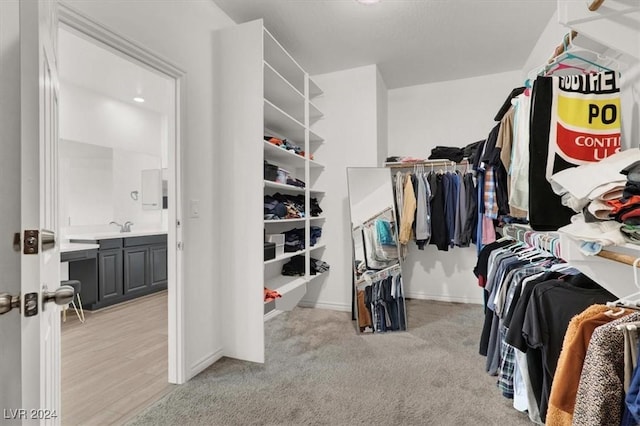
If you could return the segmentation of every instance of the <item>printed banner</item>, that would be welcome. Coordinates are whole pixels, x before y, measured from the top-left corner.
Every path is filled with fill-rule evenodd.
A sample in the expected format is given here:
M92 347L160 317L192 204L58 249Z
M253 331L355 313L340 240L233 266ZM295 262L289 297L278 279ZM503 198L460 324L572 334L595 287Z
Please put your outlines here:
M569 165L579 165L599 161L621 150L620 128L621 130L620 91L617 71L606 71L598 73L561 76L553 76L553 90L546 175L547 179L560 170L556 166L556 155L563 160Z

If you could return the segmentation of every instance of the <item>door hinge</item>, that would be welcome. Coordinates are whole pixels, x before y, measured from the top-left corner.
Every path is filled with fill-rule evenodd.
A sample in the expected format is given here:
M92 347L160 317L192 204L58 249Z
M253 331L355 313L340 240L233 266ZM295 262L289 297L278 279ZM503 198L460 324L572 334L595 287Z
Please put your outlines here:
M39 230L25 230L24 233L23 246L24 244L23 254L38 254L39 250Z

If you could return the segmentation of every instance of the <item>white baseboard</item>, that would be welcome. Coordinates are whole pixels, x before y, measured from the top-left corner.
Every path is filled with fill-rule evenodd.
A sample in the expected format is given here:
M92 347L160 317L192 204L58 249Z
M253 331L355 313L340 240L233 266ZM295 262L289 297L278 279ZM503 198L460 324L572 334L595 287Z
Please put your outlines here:
M213 353L205 356L195 363L189 368L188 377L187 381L194 377L198 374L223 357L223 349L219 349Z
M307 301L303 300L298 303L298 306L304 307L324 309L349 312L351 311L351 304L345 304L329 302L319 302Z
M264 315L264 321L267 321L283 313L284 311L274 309L274 310L271 311Z
M423 300L430 300L446 302L462 303L483 305L484 301L481 295L477 297L465 297L436 295L420 292L412 292L408 293L404 293L406 298Z

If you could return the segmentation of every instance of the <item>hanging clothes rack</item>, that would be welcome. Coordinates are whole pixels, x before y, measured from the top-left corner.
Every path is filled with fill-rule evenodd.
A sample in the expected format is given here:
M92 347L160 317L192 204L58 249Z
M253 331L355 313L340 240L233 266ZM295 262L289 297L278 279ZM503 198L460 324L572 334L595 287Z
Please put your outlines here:
M375 271L374 273L365 273L356 283L357 286L360 286L361 284L379 281L393 275L397 272L401 272L401 267L399 263L395 264L379 271Z
M466 166L470 163L465 159L458 163L454 161L438 159L439 160L428 160L412 162L399 163L395 162L391 163L385 163L385 167L392 168L413 168L417 166L442 167L449 167Z
M530 246L546 252L558 258L561 258L560 238L558 233L533 231L529 227L520 225L510 224L505 226L501 229L504 236L524 243Z
M365 220L360 224L354 226L353 230L356 230L366 225L382 216L386 213L393 210L393 207L389 206L372 216Z

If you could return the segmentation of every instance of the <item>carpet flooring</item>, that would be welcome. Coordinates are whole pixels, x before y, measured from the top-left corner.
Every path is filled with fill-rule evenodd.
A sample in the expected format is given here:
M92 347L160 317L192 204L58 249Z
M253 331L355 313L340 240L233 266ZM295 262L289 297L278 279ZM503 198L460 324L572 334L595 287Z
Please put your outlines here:
M349 313L318 309L298 308L266 321L266 363L258 364L224 358L184 385L178 387L132 420L129 425L352 425L360 424L394 425L530 425L527 416L512 409L512 401L504 398L496 386L496 378L488 376L484 370L485 358L478 354L478 343L483 321L482 306L418 300L407 300L408 331L365 335L357 334Z

